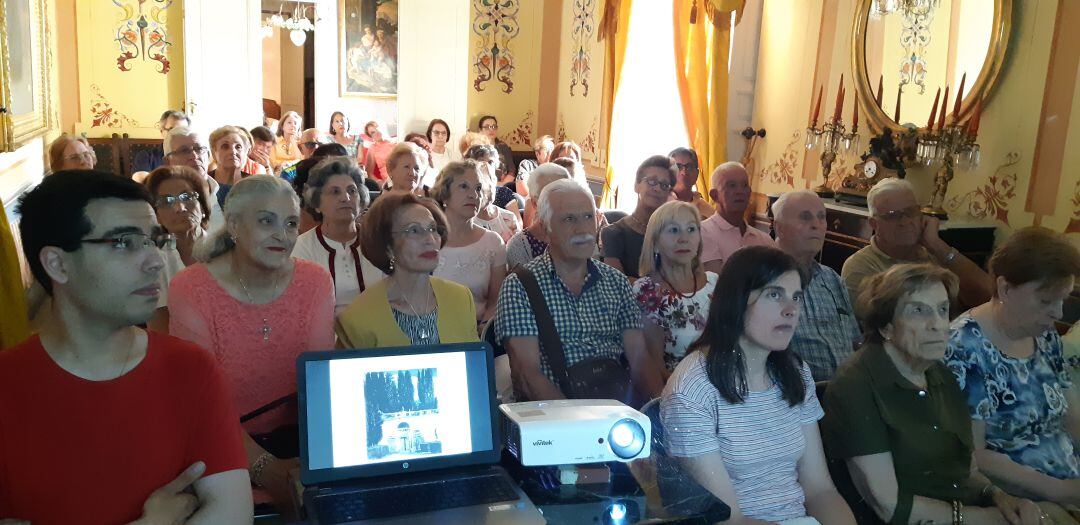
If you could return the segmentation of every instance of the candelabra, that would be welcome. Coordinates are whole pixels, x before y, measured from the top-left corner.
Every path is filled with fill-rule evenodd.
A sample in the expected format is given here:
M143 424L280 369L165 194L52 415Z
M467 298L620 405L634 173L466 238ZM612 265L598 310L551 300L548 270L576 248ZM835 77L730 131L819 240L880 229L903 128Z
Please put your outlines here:
M856 119L849 134L842 120L836 119L823 123L820 128L813 124L807 128L806 145L807 150L821 150L820 158L824 180L820 186L813 189L821 198L829 198L834 196L834 192L828 183L834 161L839 153L851 154L859 149L858 123Z
M935 173L933 189L929 203L921 209L924 213L947 221L948 215L942 206L956 167L966 170L977 168L980 158L980 147L975 141L975 136L968 125L951 124L935 131L927 131L919 140L917 151L917 159L928 167L940 162L940 169Z

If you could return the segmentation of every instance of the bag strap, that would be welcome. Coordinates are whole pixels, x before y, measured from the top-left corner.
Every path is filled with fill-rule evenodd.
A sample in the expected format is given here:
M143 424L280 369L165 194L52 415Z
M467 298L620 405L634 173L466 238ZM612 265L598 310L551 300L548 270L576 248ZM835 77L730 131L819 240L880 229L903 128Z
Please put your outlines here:
M274 400L240 417L240 423L244 423L289 402L297 399L297 393L294 392Z
M573 396L566 365L563 347L555 325L554 320L547 303L534 274L528 269L523 266L517 266L512 272L517 275L526 293L532 308L539 334L540 350L546 357L549 365L563 394L569 397Z

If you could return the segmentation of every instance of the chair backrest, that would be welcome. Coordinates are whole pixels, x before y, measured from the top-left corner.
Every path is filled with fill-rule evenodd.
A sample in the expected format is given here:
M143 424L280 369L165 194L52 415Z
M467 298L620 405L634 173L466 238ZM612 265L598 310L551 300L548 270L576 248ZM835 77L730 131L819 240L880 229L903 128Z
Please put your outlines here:
M604 210L602 212L607 220L607 224L613 224L620 220L628 215L626 212L619 210Z

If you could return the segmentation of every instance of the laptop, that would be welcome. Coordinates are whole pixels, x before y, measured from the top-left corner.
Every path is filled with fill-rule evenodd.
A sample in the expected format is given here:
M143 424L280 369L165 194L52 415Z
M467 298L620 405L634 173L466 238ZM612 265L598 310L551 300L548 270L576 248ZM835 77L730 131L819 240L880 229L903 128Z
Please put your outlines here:
M542 515L498 463L501 440L494 390L494 367L491 347L485 343L456 344L304 353L297 361L300 434L301 476L309 522L323 525L350 524L545 524Z

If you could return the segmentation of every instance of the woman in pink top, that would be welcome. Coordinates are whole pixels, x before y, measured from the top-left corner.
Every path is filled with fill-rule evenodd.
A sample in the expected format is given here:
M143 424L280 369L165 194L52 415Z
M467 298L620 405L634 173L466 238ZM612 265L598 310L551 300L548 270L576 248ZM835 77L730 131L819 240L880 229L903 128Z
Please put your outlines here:
M211 350L217 358L230 383L239 414L248 414L296 392L295 358L304 351L331 349L336 341L333 334L334 287L329 274L322 266L290 257L298 235L299 201L289 182L273 176L257 175L240 180L228 194L224 207L226 227L213 233L196 250L197 264L187 267L172 279L169 296L170 333ZM290 519L296 519L287 474L296 466L296 405L294 400L276 406L244 422L244 437L252 483L267 490L276 507Z

